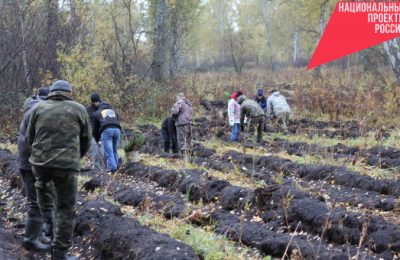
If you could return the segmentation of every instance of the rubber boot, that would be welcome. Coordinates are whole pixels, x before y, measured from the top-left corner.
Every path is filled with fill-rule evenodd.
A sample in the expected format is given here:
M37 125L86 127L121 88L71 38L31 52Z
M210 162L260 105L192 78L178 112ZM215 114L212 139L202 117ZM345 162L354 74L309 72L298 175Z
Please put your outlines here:
M52 239L44 235L41 235L40 240L42 243L47 244L51 244L52 240Z
M40 240L40 238L42 230L42 226L43 222L39 221L28 220L26 224L26 234L22 244L25 249L30 250L42 252L45 252L50 250L50 245L42 243Z
M79 259L75 256L71 256L67 255L67 251L65 250L58 250L54 247L51 247L51 260L77 260Z
M53 237L53 216L51 215L47 216L46 215L45 220L44 227L43 227L45 234L45 236L51 239L52 241Z

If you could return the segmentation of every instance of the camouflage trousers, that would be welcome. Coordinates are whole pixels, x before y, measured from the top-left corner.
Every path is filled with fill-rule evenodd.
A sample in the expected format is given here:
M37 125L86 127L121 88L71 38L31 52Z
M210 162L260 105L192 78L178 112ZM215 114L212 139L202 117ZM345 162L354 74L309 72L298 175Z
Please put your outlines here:
M32 171L28 171L20 169L20 174L22 178L28 202L27 201L28 215L28 219L32 221L39 222L43 222L43 218L39 208L39 206L37 202L37 194L35 186L35 177ZM52 195L53 194L49 193L45 195L50 199L52 199ZM53 205L51 204L49 205L50 209L48 210L52 211Z
M263 127L265 120L265 116L263 115L259 115L261 116L257 116L248 118L247 123L246 131L246 135L250 135L248 134L252 133L252 129L256 129L257 133L257 142L261 142L262 139Z
M281 131L287 132L287 126L289 122L289 114L288 112L284 112L277 115L277 119L276 121Z
M189 154L192 150L192 126L188 124L189 125L185 125L177 126L177 135L179 150L182 152L189 152Z
M72 239L75 222L75 207L77 188L77 176L78 172L74 170L52 168L37 166L31 166L36 179L35 184L37 195L38 204L43 217L50 216L52 207L54 201L55 216L54 220L53 241L52 240L53 253L52 257L56 258L63 255L70 247L72 243ZM52 194L53 198L47 195ZM49 181L53 185L48 185Z

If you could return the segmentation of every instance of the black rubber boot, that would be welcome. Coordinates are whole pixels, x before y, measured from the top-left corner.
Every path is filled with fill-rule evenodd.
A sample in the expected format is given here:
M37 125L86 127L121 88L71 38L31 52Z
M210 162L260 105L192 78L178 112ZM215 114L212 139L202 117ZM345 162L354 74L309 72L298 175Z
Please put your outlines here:
M25 249L29 250L43 252L49 251L50 249L50 245L42 243L40 240L41 232L42 232L42 228L43 222L39 221L28 220L26 224L26 234L22 244Z
M45 217L45 220L44 227L43 227L46 237L50 238L52 241L53 237L53 217L52 215L50 216Z
M40 241L45 244L51 244L52 240L52 239L44 235L41 235L40 237Z

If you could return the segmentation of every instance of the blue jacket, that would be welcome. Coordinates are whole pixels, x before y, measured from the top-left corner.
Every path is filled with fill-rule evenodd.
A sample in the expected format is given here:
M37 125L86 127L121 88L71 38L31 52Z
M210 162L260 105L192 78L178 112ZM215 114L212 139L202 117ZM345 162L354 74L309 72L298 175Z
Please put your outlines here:
M264 112L267 110L267 100L263 95L259 100L258 96L255 96L254 100L260 105Z

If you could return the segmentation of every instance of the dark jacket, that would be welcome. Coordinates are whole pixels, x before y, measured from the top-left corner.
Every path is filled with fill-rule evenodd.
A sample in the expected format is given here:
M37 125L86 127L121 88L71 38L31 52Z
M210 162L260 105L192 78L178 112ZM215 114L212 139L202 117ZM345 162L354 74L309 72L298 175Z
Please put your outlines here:
M168 153L171 147L174 153L177 153L178 151L177 136L177 132L175 124L175 120L171 117L167 117L162 123L161 129L161 133L164 140L164 151Z
M31 148L31 154L29 161L32 165L52 168L65 169L80 170L80 160L88 150L90 145L91 136L89 118L85 107L78 103L73 101L71 96L62 91L55 91L50 93L46 100L37 104L33 109L31 113L26 133L26 139Z
M23 118L20 125L18 140L18 161L19 169L21 169L27 171L31 171L31 165L29 162L29 158L31 153L26 141L26 131L28 126L30 115L33 109L33 107L41 101L42 100L38 99L30 98L32 99L27 99L26 103L24 105L24 112Z
M99 142L101 135L101 134L105 129L110 128L117 128L121 129L120 123L118 117L116 113L113 109L112 106L106 103L101 103L98 110L95 114L94 118L93 133L93 137L95 138L96 142Z
M86 107L87 114L88 113L91 125L92 129L94 125L94 123L95 113L97 112L99 108L94 106L92 104Z
M259 100L258 96L255 96L254 100L259 104L261 108L265 111L267 110L267 98L266 100L265 96L262 96Z

